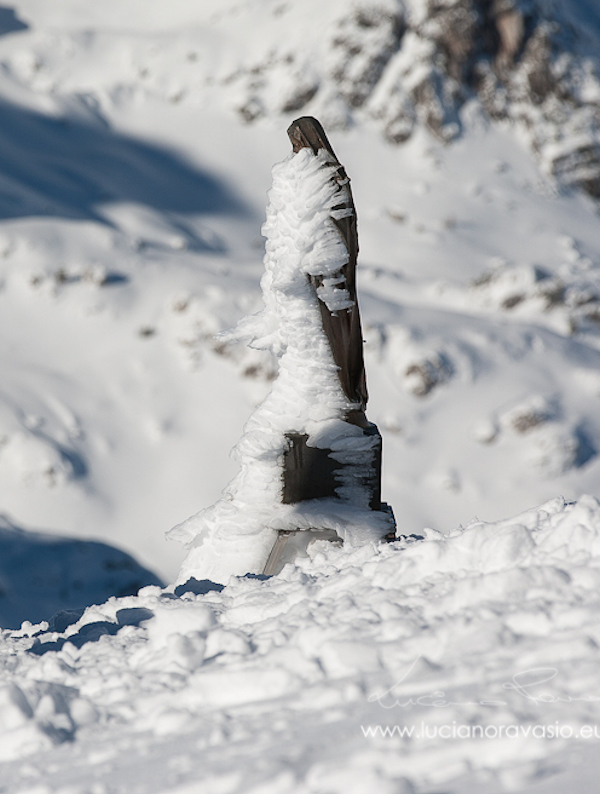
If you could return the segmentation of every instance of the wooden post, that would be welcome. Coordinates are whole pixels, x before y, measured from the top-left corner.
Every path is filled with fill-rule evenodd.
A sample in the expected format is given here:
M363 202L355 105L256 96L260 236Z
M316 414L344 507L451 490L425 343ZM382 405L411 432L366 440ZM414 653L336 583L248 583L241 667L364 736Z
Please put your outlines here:
M381 502L381 463L382 439L376 425L368 421L365 414L368 396L363 355L363 341L355 278L358 250L357 219L349 180L343 167L337 158L320 123L312 117L302 117L293 122L287 131L295 154L303 148L310 148L316 155L322 148L328 151L335 170L334 180L339 194L339 205L334 205L333 211L344 210L345 217L331 219L342 239L348 254L348 261L335 276L341 280L339 286L347 290L351 303L350 308L333 311L319 298L318 289L322 283L322 277L309 275L321 316L323 329L328 339L334 362L337 366L341 388L353 407L341 419L361 429L364 435L371 437L373 453L368 464L358 471L359 486L368 488L370 510L386 512L393 527L393 515L390 508ZM283 504L293 504L308 500L324 498L340 498L336 492L343 477L339 475L348 464L336 461L331 450L312 446L307 434L290 432L286 434L287 445L284 451L282 499ZM323 537L324 530L317 527L297 533L293 531L281 531L264 571L267 575L276 572L291 536L298 534L305 535L308 543L308 533L315 533L315 537ZM328 531L324 534L330 539L337 539L335 533Z
M338 367L341 386L349 400L359 407L347 415L346 420L361 427L366 425L364 414L368 398L364 364L362 331L356 291L356 280L355 276L358 252L357 218L349 180L343 167L337 158L320 123L312 117L302 117L293 122L287 130L294 152L298 152L301 148L311 148L315 154L321 149L327 149L337 168L336 180L340 196L340 205L334 209L351 209L351 214L341 219L332 219L342 238L348 253L348 262L340 272L353 304L352 308L331 313L323 301L318 301L324 329L329 341L334 360ZM316 290L323 280L317 276L308 276Z

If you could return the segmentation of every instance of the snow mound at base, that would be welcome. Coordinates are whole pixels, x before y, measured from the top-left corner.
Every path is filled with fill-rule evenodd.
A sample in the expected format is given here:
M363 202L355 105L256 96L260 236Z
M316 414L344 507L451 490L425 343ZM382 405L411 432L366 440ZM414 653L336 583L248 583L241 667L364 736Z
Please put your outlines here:
M226 587L199 581L174 592L147 586L136 597L116 598L90 609L63 631L49 631L48 623L2 632L0 673L4 686L0 741L6 760L28 756L27 774L36 769L48 747L69 740L79 786L94 778L86 757L100 759L115 791L126 791L130 764L135 764L143 790L177 791L194 782L208 790L233 792L413 791L423 786L444 786L467 772L489 785L517 789L541 776L560 771L569 749L600 721L600 694L596 690L600 622L597 605L600 576L600 501L586 495L572 504L558 498L509 520L493 523L474 522L445 536L427 529L421 541L337 548L326 542L314 543L309 556L287 565L277 577L234 577ZM126 726L128 739L115 746L114 723ZM22 772L6 764L6 773L15 786ZM236 774L222 762L236 755ZM43 772L52 786L52 769Z

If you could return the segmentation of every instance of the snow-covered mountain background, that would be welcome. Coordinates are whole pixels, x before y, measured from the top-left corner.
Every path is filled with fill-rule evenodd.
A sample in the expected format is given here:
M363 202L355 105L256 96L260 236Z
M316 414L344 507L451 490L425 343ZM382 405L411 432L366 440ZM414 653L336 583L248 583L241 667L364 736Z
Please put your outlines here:
M0 701L0 788L7 792L178 792L301 792L472 792L594 790L593 745L600 734L597 594L600 559L600 344L600 11L595 0L195 0L51 0L19 0L0 7L0 590L3 635ZM268 392L277 366L265 353L215 342L214 335L260 309L264 212L272 165L291 151L285 129L300 114L319 117L352 181L359 222L359 292L370 398L368 414L384 435L383 498L393 506L400 533L426 535L419 545L320 550L272 580L235 578L229 586L186 595L159 590L175 578L186 551L163 537L166 530L215 501L237 469L230 453L249 414ZM423 724L598 727L592 742L561 735L474 738L365 735L364 727Z

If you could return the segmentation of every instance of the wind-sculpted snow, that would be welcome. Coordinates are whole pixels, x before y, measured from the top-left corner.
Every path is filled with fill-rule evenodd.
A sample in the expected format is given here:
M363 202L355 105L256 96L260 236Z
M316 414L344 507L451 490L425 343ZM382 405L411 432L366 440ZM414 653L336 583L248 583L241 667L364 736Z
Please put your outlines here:
M331 349L323 328L316 294L333 311L352 306L348 291L340 285L339 274L348 261L348 251L332 220L347 216L351 209L342 207L345 187L336 181L337 172L326 149L316 155L307 147L275 166L263 234L266 238L265 271L261 283L265 305L262 311L241 321L235 331L220 335L224 340L247 341L251 347L267 350L279 358L279 372L269 395L250 417L235 451L241 470L217 503L172 529L168 535L185 543L190 550L177 579L181 584L191 577L226 582L231 574L261 573L279 530L317 527L335 530L347 542L361 542L384 535L388 526L386 514L370 511L368 489L353 481L352 463L361 466L373 456L373 439L365 437L362 429L342 419L354 406L343 393ZM350 460L339 480L346 499L311 500L300 504L282 504L282 458L288 432L306 433L314 446L332 450L337 460ZM322 285L315 290L307 276L322 276Z
M600 581L600 502L584 496L576 503L554 500L511 519L491 524L474 522L445 536L427 529L421 541L337 548L322 540L311 548L310 556L287 565L278 577L232 577L225 587L198 581L189 593L145 587L137 597L113 598L51 628L45 623L2 633L0 709L0 783L7 792L20 791L25 784L47 786L39 791L88 791L98 774L110 782L111 792L179 792L188 791L340 793L374 790L387 792L454 791L453 781L468 771L494 791L513 790L562 770L569 752L596 742L600 733L600 694L597 676L597 644L600 634L597 604ZM50 749L58 764L47 764Z

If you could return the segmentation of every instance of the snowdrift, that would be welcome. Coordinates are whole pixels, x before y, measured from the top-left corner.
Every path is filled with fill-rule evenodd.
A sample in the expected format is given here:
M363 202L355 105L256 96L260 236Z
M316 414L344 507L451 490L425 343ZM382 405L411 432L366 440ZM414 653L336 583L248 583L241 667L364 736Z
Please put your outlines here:
M493 791L519 789L567 766L567 747L593 745L599 714L597 647L600 634L597 605L600 576L600 502L584 496L574 504L557 499L509 520L489 524L476 522L444 536L427 529L423 541L337 548L324 541L313 546L310 558L287 565L278 577L233 577L226 586L197 582L193 593L146 586L136 597L115 598L88 609L71 626L40 624L2 633L1 751L0 783L15 791L38 780L50 791L88 790L100 773L117 792L130 790L133 773L137 789L149 792L338 792L447 790L464 775ZM70 757L69 764L47 764L51 751L56 758Z

